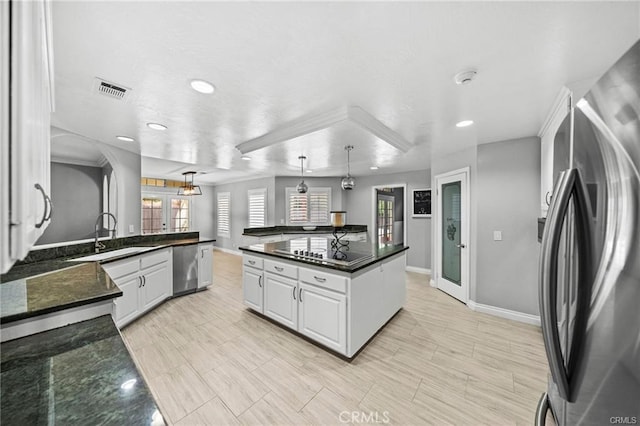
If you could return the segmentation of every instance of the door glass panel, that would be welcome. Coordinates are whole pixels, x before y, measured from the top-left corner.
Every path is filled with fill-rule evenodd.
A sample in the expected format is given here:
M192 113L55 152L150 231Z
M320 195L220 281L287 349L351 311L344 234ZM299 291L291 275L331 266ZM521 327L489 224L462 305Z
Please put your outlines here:
M146 197L142 199L142 234L160 233L164 230L163 207L162 199Z
M378 245L380 246L393 244L393 228L394 216L393 218L394 207L393 198L381 195L378 195L378 219L377 223Z
M170 232L185 232L189 230L189 201L186 199L171 199L171 211Z
M442 277L459 286L461 285L461 254L460 241L461 219L461 182L458 181L442 185L442 236Z

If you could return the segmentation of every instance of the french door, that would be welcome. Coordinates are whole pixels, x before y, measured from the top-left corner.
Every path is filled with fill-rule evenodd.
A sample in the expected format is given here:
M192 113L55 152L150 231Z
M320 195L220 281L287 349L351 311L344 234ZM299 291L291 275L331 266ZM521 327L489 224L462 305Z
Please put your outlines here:
M438 288L464 303L468 302L469 270L469 252L468 248L469 240L469 196L468 189L469 169L467 168L436 176L437 191L436 196L438 212L436 229L437 241L437 274L436 283Z
M190 230L191 214L190 210L191 204L189 198L172 195L162 194L143 194L142 199L142 234L165 233L186 232Z

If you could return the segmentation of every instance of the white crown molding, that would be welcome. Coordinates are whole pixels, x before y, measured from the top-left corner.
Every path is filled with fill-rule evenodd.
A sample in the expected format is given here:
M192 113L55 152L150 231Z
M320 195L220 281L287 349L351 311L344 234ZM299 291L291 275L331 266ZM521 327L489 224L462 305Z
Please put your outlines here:
M564 118L568 109L567 103L567 99L569 99L572 94L571 90L565 86L563 86L557 96L553 103L551 108L540 129L538 133L538 137L542 137L552 127L557 120Z
M236 147L241 153L245 154L324 129L347 120L359 126L402 152L406 152L413 146L396 132L386 126L373 116L358 106L350 106L338 108L318 114L305 116L294 120L270 132L256 138L240 143Z
M524 323L540 326L540 317L538 316L520 312L497 307L488 305L480 304L470 299L467 304L467 305L471 310L496 316Z

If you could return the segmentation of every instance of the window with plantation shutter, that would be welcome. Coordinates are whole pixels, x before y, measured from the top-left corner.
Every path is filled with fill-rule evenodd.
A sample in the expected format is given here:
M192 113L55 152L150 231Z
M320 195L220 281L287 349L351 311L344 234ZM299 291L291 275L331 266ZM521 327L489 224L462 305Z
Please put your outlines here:
M331 199L331 188L309 188L308 192L304 194L298 193L295 188L286 188L287 212L287 225L302 225L307 224L324 225L328 225L330 221Z
M221 237L225 237L230 238L230 192L221 192L217 194L217 235Z
M259 189L248 190L248 228L259 227L264 227L266 220L266 206L267 188L263 188Z

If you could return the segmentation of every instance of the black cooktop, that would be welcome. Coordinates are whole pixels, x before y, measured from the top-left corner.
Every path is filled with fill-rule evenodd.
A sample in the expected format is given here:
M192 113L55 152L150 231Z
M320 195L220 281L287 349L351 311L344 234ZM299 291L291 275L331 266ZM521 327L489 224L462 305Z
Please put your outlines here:
M311 260L339 265L350 266L363 261L373 258L373 254L353 251L350 249L348 241L344 242L323 238L300 238L286 241L285 247L280 247L274 250L275 253L287 255L296 258Z

